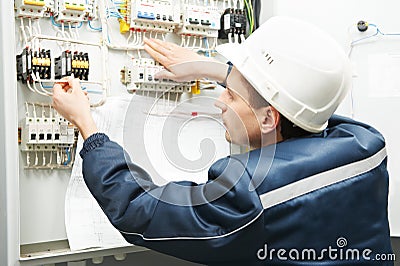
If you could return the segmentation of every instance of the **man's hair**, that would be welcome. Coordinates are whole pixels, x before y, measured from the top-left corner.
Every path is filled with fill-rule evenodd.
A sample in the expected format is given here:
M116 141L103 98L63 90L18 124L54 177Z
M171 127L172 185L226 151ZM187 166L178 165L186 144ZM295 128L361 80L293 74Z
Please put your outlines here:
M312 133L307 131L296 125L280 113L280 124L281 128L280 132L284 140L292 138L296 138L312 134ZM264 107L271 106L254 88L243 76L241 76L248 92L249 96L249 103L252 108L257 109Z

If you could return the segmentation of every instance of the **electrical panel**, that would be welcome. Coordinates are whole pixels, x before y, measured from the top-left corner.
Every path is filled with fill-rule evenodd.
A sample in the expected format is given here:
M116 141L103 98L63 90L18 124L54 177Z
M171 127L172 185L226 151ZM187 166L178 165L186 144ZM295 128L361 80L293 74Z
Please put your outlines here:
M214 81L198 80L179 82L167 79L157 79L156 74L165 68L144 51L144 38L151 38L175 43L207 57L215 56L218 34L221 27L221 19L227 7L235 9L232 1L216 0L203 1L177 0L14 0L16 41L15 48L18 109L19 179L22 188L21 199L21 247L26 245L38 247L40 254L46 254L53 250L51 245L47 249L47 243L66 240L64 218L62 213L53 218L45 215L49 213L54 214L53 209L45 204L49 199L53 200L54 196L46 193L55 191L54 187L47 187L48 183L68 185L77 153L79 130L53 109L51 98L54 84L72 76L79 79L83 90L87 93L92 111L97 112L96 108L109 101L111 96L125 97L130 98L130 94L140 95L140 99L154 101L162 97L162 101L157 102L161 107L138 115L164 117L181 103L203 93L212 94L217 85ZM32 222L36 217L57 224L58 228L47 237L48 228L42 228L42 220L36 224ZM197 114L199 105L193 104L191 111L173 114L178 117ZM50 204L60 206L64 204L65 194L60 193L59 197ZM21 253L29 260L37 259L22 248ZM45 187L46 191L36 189ZM46 246L46 250L40 250Z
M120 65L120 82L129 93L174 93L178 95L185 93L199 94L203 87L198 81L186 82L175 82L171 80L157 80L154 75L164 68L148 55L142 56L144 37L166 39L167 34L181 38L181 45L199 52L207 56L211 56L217 43L217 37L232 39L243 41L246 30L246 18L244 10L235 5L225 8L226 1L150 0L73 0L15 0L15 15L18 19L22 48L16 57L17 79L33 93L42 96L51 96L53 83L72 75L88 85L90 92L102 94L100 101L91 105L94 107L103 104L107 97L109 74L109 65L107 50L126 52L130 59ZM30 151L42 151L45 143L57 144L59 133L47 133L60 126L49 124L49 120L62 118L34 118L30 116L23 119L21 125L22 141L21 150L25 152ZM41 24L51 26L54 30L54 36L42 34ZM92 31L96 39L88 41L81 41L79 35ZM97 64L88 58L92 47L96 47L101 52L95 57ZM126 46L114 40L114 32L119 32L125 40ZM92 65L102 68L101 73L97 75L97 80L91 78L93 74ZM70 141L63 143L73 150ZM97 86L97 91L90 90L91 86ZM118 28L113 27L113 21L117 22ZM100 27L93 27L92 22ZM47 131L40 134L40 130ZM45 169L43 165L38 169Z

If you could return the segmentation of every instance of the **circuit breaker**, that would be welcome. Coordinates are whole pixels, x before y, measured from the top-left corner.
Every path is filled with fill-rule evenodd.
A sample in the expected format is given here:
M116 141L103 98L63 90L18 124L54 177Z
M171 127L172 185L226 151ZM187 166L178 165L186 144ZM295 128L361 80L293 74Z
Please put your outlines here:
M16 11L15 16L19 18L23 17L30 18L40 18L45 16L49 16L50 13L53 12L54 8L54 1L52 0L15 0L15 5Z
M133 83L127 87L129 91L138 93L143 92L162 92L175 93L190 92L191 90L192 82L181 82L179 83L171 80L163 79L162 80L155 78L155 74L159 72L165 68L153 59L147 58L133 60L133 64L132 68L124 67L121 71L121 81L123 80L126 82L129 78L129 83Z
M25 168L36 169L57 169L72 168L77 138L77 128L60 115L55 112L50 105L31 103L26 103L26 116L21 120L20 125L22 129L21 136L21 151L25 154L26 160Z
M176 30L177 34L188 35L195 35L203 37L218 37L218 31L220 28L220 19L221 15L217 7L210 6L206 6L190 5L187 4L182 6L182 25Z
M57 21L70 22L80 22L88 19L89 14L90 10L90 4L88 4L88 1L84 0L55 0L55 17Z
M161 33L166 33L174 31L175 26L179 24L179 5L175 5L173 0L139 0L135 1L131 0L125 0L121 5L123 17L120 22L124 24L130 29L138 31L153 31Z

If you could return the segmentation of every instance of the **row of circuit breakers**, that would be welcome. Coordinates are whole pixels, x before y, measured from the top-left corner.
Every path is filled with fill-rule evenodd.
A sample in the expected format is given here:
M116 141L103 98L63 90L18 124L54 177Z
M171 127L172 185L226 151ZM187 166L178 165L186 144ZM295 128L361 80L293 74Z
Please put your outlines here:
M67 169L72 167L74 161L78 131L76 127L61 116L48 104L26 103L26 114L20 123L19 136L20 149L26 154L26 168L37 169Z
M223 39L227 39L229 34L246 34L246 24L247 20L245 10L237 8L226 8L222 14L217 6L202 6L185 3L180 6L173 4L173 1L166 1L144 0L140 1L126 0L121 0L119 12L124 16L120 20L120 30L122 34L129 31L154 31L167 33L174 32L179 35L192 36L211 37Z
M189 4L189 1L180 1L182 4L175 4L180 0L121 0L117 2L110 0L103 0L112 3L114 7L118 8L121 33L132 31L154 31L166 33L171 32L181 35L189 35L227 39L229 34L246 34L246 13L244 9L229 7L221 12L217 6L211 5L197 5ZM16 18L34 18L53 17L56 22L65 23L75 23L94 20L98 19L98 0L15 0Z

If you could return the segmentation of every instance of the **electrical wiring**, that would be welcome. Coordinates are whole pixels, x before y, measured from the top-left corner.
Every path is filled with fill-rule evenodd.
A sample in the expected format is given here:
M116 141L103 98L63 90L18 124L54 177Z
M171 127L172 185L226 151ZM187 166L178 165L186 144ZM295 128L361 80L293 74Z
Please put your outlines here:
M400 36L400 33L386 33L382 32L376 24L369 23L368 26L375 28L375 33L369 35L358 39L351 42L350 44L350 48L347 54L348 54L348 57L351 57L352 50L354 46L359 44L366 40L367 40L380 35L385 36Z
M88 24L89 28L95 31L102 31L102 27L97 27L97 28L92 26L91 23L91 22L89 19Z
M378 35L389 36L400 36L400 33L384 33L381 31L380 30L377 25L369 23L368 25L375 28L376 30L377 31L373 34L372 35L366 36L357 40L351 42L351 44L352 46L357 43L364 40L374 37Z
M257 29L259 27L260 21L261 3L261 1L259 0L250 0L249 3L254 12L253 13L254 23L254 27L253 31Z
M71 162L71 155L69 151L69 148L67 148L66 147L65 152L67 156L67 159L64 163L65 167L67 165Z
M74 28L78 27L76 28L81 28L83 24L83 22L81 22L76 26L65 26L64 23L60 24L59 24L55 21L54 16L50 16L50 18L52 25L60 28L67 28L71 27Z
M21 36L23 41L25 45L28 43L28 39L26 34L24 25L23 18L20 19L20 24Z
M249 30L249 34L251 34L254 30L254 14L252 6L251 5L251 1L250 3L246 0L244 0L245 6L247 11L247 15L249 22L250 29Z
M206 48L205 53L206 57L210 57L209 46L208 47L208 42L206 42L206 39L208 38L204 37L203 40L206 46Z

